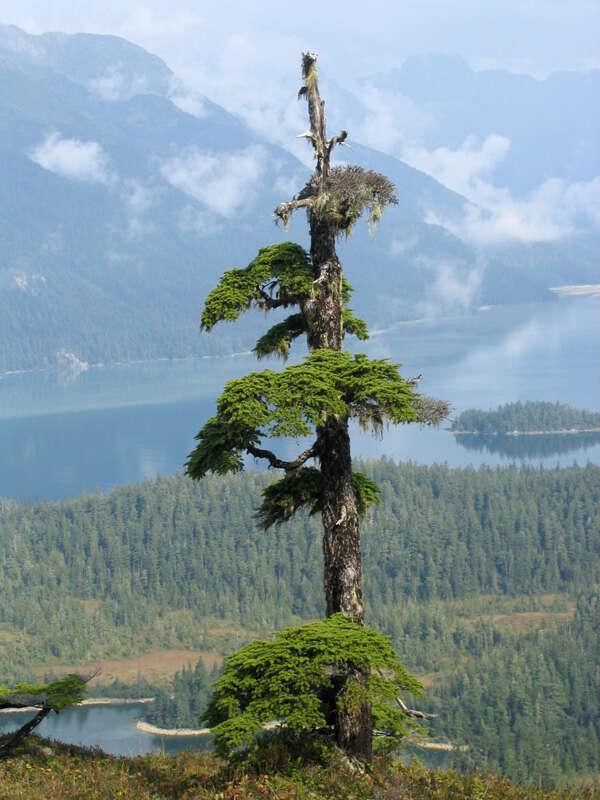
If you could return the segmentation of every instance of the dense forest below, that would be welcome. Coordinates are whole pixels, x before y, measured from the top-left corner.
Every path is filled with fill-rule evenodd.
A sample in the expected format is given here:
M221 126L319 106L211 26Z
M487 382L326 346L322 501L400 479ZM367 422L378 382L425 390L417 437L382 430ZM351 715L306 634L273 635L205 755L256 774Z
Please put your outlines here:
M549 783L574 774L588 774L599 767L597 612L592 587L600 582L600 468L591 465L558 470L503 468L455 469L398 464L385 459L358 466L382 488L382 502L363 522L363 543L367 621L391 637L406 666L421 677L428 689L421 706L441 712L431 734L470 746L463 762L496 765L517 779L540 775ZM144 653L157 648L182 648L226 654L254 636L323 615L321 541L318 521L301 516L282 527L259 533L252 518L262 489L272 478L264 471L220 478L210 476L198 485L179 475L58 503L19 504L5 499L0 508L0 681L11 682L45 670ZM186 682L207 683L200 669L181 672L174 705L166 702L174 687L165 685L162 711L155 705L153 718L182 722ZM565 739L561 757L548 761L547 748L558 730Z
M464 410L453 422L451 431L484 434L505 434L515 432L524 433L570 431L587 431L600 429L600 413L573 408L566 404L537 401L529 401L524 403L519 401L500 406L495 410L486 411L475 409Z

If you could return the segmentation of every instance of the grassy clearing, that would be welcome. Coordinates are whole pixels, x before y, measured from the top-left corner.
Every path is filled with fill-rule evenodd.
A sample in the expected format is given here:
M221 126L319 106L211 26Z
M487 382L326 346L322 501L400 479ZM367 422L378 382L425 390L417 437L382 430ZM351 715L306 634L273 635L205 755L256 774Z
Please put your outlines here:
M89 693L93 694L93 688L100 683L105 685L117 680L130 685L135 684L140 675L148 682L154 684L162 684L169 680L184 667L191 665L193 668L201 657L209 672L214 666L222 663L223 657L219 652L175 649L173 650L154 650L144 654L130 658L101 660L79 664L50 664L36 669L36 673L41 676L50 671L57 675L68 674L72 672L78 672L85 675L100 667L98 678L89 682Z
M366 773L334 754L326 766L290 765L278 772L275 763L259 774L236 770L210 754L184 753L174 756L155 754L133 758L112 758L97 750L88 750L45 740L32 736L13 757L0 762L0 798L19 800L115 800L120 797L141 800L329 800L492 800L599 800L600 783L565 791L546 791L530 787L517 787L500 778L478 774L461 775L451 771L434 772L415 764L408 766L385 759L377 760Z

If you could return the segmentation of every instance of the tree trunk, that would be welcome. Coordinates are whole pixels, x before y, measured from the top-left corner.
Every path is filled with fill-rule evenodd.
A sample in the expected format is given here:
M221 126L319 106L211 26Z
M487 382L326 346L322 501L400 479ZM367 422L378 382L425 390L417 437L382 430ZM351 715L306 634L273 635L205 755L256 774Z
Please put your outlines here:
M18 744L36 727L41 723L51 710L49 706L39 710L37 714L9 737L0 747L0 758L7 758Z
M320 462L323 483L322 514L323 527L324 581L327 617L339 612L355 620L357 624L364 624L364 612L362 598L362 563L360 547L360 532L352 481L352 470L348 421L331 420L317 432L321 455ZM337 743L347 753L365 761L370 761L372 756L372 715L370 703L364 702L360 707L348 709L338 708L334 718L334 730ZM357 671L350 671L348 675L338 681L334 688L334 693L338 699L343 693L348 681L364 684L366 676Z
M327 616L340 612L362 625L364 621L362 594L362 566L359 522L353 487L350 441L347 418L340 419L331 417L317 431L317 442L323 486L322 504L324 573ZM342 310L342 267L335 250L336 226L326 217L315 214L310 207L308 211L311 240L311 258L314 271L314 287L311 299L302 308L307 324L307 340L310 349L329 349L341 351L343 343ZM327 141L324 104L320 97L316 68L316 56L305 53L302 65L311 126L310 136L318 163L312 181L322 192L329 170L330 153L335 140ZM367 762L372 757L372 717L370 703L366 702L356 709L338 708L334 719L335 739L344 751ZM366 676L351 671L346 677L336 682L335 695L340 698L349 680L364 683Z
M324 560L324 576L327 616L340 612L361 624L365 623L362 599L362 571L359 522L353 489L349 431L347 419L339 421L332 419L323 427L318 430L318 443L323 484L322 517L324 532L323 544Z

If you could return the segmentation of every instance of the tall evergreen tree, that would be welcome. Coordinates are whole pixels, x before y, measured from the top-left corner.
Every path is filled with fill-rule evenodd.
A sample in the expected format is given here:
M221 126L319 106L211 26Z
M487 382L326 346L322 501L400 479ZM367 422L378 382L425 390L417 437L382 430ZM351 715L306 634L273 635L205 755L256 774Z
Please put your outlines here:
M298 95L307 99L310 130L301 135L311 142L317 166L307 184L291 201L279 203L274 214L285 226L298 208L306 210L310 232L310 253L291 241L264 247L246 269L228 270L206 300L201 328L209 332L218 321L233 320L253 306L265 311L296 306L298 311L272 327L255 345L257 358L273 354L286 359L292 341L305 334L310 353L303 363L277 373L267 370L228 382L219 400L216 416L209 419L196 437L199 443L186 464L187 474L199 480L209 471L220 473L242 470L246 454L266 460L271 467L283 470L285 475L266 489L257 515L265 528L289 519L300 507L321 515L323 524L324 582L327 616L339 612L364 624L359 520L371 503L378 502L379 488L363 474L352 471L349 429L350 419L357 418L362 427L381 431L385 423L438 422L447 415L447 405L418 395L415 379L404 380L396 365L341 351L346 333L367 339L367 325L348 308L352 288L345 278L335 248L337 237L347 234L365 211L372 227L379 221L386 206L397 202L394 185L383 175L354 166L330 166L333 147L345 144L347 131L327 139L324 105L319 92L315 53L305 53L302 58L303 85ZM360 707L340 710L334 723L337 741L346 751L369 759L372 741L371 708L366 701ZM314 436L313 443L293 460L286 461L262 446L262 439L280 436L296 438ZM341 677L334 691L343 692L346 679ZM358 673L348 677L361 684L365 678Z

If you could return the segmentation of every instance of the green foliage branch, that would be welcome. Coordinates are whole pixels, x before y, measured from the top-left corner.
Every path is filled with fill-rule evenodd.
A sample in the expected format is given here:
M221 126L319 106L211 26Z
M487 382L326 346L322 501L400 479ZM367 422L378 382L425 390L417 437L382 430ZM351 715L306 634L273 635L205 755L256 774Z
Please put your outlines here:
M391 645L389 638L366 626L359 626L340 613L327 619L278 632L272 641L256 640L229 657L203 718L214 732L216 753L226 756L241 748L247 748L268 724L276 722L292 733L328 732L338 711L359 707L366 701L371 703L374 723L390 741L397 741L415 729L416 723L394 702L401 691L421 695L422 685L404 669ZM341 675L366 675L364 683L347 677L342 693L335 691L335 684Z
M0 685L0 709L19 709L32 707L39 710L36 716L27 722L9 736L7 740L0 744L0 759L8 756L15 746L37 726L51 710L56 713L81 701L85 693L85 681L80 675L70 674L59 680L44 684L36 685L21 683L10 688L5 685Z
M216 415L208 420L196 437L199 443L188 459L186 470L193 478L200 479L209 471L220 474L242 471L246 454L267 458L272 466L281 468L290 474L264 492L258 519L266 526L288 520L299 507L308 506L312 514L320 510L320 471L315 467L301 469L306 460L319 454L315 443L293 462L284 462L260 446L261 439L283 436L297 438L310 436L316 427L324 424L328 418L356 418L362 427L380 434L384 425L419 421L420 398L411 383L399 375L397 366L382 359L373 360L364 355L330 350L315 350L301 364L291 366L281 373L267 370L228 382L218 402ZM364 514L377 495L377 486L363 476L355 474L354 485L359 513Z
M309 254L299 245L291 242L284 242L261 248L256 258L244 269L238 268L226 271L215 288L207 296L201 318L201 330L210 331L219 321L235 321L244 312L254 307L265 311L297 305L303 308L310 302L313 290L314 273ZM274 326L257 341L254 351L259 359L272 354L287 360L291 342L308 331L305 315L301 312L292 315ZM356 318L348 305L354 287L342 277L343 324L344 332L363 340L368 339L368 329L364 320Z
M19 708L27 706L36 707L47 707L56 712L67 708L83 699L85 691L85 680L77 674L70 674L59 680L45 684L33 685L21 683L10 688L5 685L0 685L0 709L9 708Z

